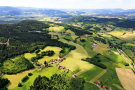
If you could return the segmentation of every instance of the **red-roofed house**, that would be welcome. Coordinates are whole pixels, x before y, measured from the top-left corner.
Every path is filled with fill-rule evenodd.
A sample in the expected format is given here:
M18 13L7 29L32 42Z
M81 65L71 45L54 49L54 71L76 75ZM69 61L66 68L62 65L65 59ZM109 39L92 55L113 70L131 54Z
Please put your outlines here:
M62 66L62 70L63 69L66 67Z
M41 66L41 67L45 67L45 64L44 64L42 65Z
M53 64L53 62L50 62L50 64Z
M107 53L111 55L112 53L113 52L109 52Z
M74 77L74 78L78 76L75 74L71 76Z
M97 80L97 84L100 84L100 82L101 81Z
M112 90L112 89L109 85L109 89L107 90Z
M0 72L0 76L2 74L1 70Z
M61 67L61 65L58 65L58 67Z
M107 86L103 85L103 88L106 89L106 87Z
M70 69L66 69L67 73L69 70Z

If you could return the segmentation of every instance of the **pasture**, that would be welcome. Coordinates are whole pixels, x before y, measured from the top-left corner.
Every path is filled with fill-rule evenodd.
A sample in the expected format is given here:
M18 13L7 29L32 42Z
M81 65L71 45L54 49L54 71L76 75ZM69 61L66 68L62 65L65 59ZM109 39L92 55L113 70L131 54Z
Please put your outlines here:
M121 36L123 36L124 30L123 32L121 31L114 31L107 33L110 34L119 38Z
M32 53L25 53L24 56L26 59L30 60L31 58L36 56L36 54Z

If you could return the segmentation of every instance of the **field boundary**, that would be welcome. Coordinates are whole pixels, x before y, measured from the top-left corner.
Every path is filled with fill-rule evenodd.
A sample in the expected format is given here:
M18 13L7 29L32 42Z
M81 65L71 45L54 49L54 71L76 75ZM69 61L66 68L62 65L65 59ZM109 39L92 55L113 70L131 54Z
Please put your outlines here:
M113 84L114 86L121 90L124 90L122 87L116 84Z
M104 74L108 71L107 70L103 70L103 71L93 78L90 82L92 82L92 83L102 76Z

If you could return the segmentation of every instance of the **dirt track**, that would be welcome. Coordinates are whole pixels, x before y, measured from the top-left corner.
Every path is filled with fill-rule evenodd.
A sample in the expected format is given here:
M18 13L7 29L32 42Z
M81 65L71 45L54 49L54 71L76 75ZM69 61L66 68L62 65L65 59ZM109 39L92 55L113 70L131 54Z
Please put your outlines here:
M130 69L116 68L116 71L120 81L125 90L135 90L135 75L131 69Z

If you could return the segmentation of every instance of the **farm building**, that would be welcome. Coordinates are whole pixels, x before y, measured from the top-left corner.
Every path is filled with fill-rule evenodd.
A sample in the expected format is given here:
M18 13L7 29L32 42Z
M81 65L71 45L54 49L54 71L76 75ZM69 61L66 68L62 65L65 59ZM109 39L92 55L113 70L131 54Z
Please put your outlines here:
M103 88L106 89L106 87L107 86L103 85Z
M74 77L74 78L78 76L75 74L71 76Z
M112 89L109 85L109 89L107 90L112 90Z
M113 53L111 52L106 52L111 55Z
M41 64L41 68L45 67L45 64L43 64L42 66Z

